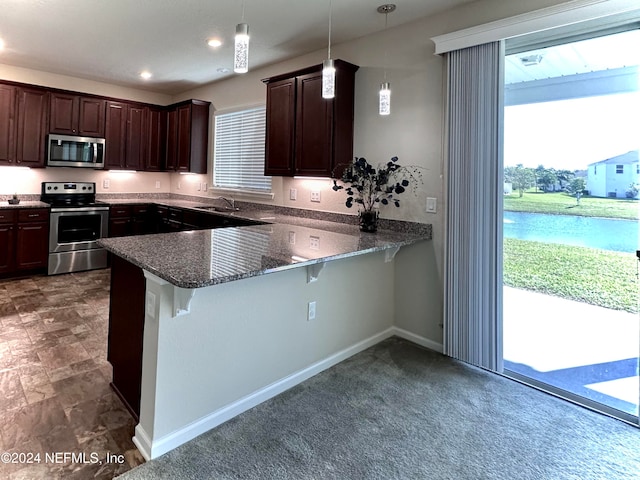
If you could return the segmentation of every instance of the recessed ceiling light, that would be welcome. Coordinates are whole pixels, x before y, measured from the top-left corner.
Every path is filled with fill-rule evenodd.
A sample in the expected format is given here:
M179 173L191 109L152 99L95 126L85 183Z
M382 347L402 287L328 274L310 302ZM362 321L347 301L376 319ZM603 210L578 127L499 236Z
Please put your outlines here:
M152 76L151 72L147 71L144 71L140 73L140 77L146 80L151 78Z
M216 48L221 46L222 45L222 41L220 39L216 38L211 38L207 40L207 44L212 47Z

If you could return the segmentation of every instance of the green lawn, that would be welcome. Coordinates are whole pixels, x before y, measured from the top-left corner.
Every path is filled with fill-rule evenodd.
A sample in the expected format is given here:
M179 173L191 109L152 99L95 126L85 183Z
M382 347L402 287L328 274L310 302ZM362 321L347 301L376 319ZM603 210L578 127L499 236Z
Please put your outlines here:
M544 193L528 191L520 198L517 192L504 196L504 210L509 211L542 213L599 217L638 220L640 202L635 200L589 197L581 197L580 205L576 205L576 199L563 192L553 193Z
M634 254L594 249L504 238L504 284L510 286L549 294L607 308L638 313L638 282L636 276L636 263ZM569 316L572 312L558 312Z

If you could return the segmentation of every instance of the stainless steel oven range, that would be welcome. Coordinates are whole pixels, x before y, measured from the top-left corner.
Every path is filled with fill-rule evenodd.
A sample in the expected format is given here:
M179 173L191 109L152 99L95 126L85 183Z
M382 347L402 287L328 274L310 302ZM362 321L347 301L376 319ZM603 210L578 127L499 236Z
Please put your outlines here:
M107 236L109 209L107 205L96 203L95 196L96 188L93 182L42 182L41 201L51 204L49 245L48 274L51 275L103 268L107 268L107 252L96 244L98 239Z

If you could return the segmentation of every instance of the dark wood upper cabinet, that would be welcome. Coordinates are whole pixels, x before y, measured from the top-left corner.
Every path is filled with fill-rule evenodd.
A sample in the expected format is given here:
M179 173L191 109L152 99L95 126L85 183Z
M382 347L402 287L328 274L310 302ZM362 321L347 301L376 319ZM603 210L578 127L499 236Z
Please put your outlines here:
M352 162L353 146L353 128L355 81L355 76L358 66L339 60L335 60L336 72L336 94L334 99L323 99L322 94L322 65L317 65L304 69L268 78L263 80L267 85L267 119L265 162L265 175L302 176L331 176L333 170L341 164L347 165Z
M87 97L66 93L52 92L50 100L50 132L59 134L88 136L102 138L105 134L105 115L106 101L103 99Z
M106 107L105 136L105 168L109 168L120 169L125 168L126 136L128 105L123 102L108 101Z
M293 175L293 164L295 139L296 89L296 80L291 78L267 84L266 119L266 149L268 160L265 164L265 175L289 176Z
M108 101L105 126L105 168L117 169L144 170L146 149L148 107L124 102Z
M45 155L46 137L48 126L48 102L49 94L47 90L36 88L25 88L8 85L0 85L0 165L16 165L30 167L45 167Z
M145 163L145 156L147 133L147 121L148 107L130 105L128 108L128 115L126 137L125 168L137 170L143 170Z
M207 173L207 157L209 121L209 112L210 102L195 100L190 100L168 107L167 115L167 151L166 156L167 160L166 169L180 171L196 173Z
M17 88L13 86L0 84L0 165L13 165L15 162L15 133L16 124L15 120L16 114L16 110Z
M166 138L167 124L167 115L165 111L157 106L148 108L147 138L145 160L145 171L160 171L164 170L165 166Z
M34 167L45 167L45 157L46 137L48 129L48 115L49 93L46 89L30 88L19 88L17 94L17 118L16 141L16 164L21 166Z

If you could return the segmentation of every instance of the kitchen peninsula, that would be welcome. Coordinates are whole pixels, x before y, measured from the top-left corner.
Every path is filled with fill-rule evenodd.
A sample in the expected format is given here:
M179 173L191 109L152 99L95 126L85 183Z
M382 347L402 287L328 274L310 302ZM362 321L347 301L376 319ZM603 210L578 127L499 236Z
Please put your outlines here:
M139 420L134 441L146 459L155 458L377 342L395 334L397 257L405 256L403 270L416 263L412 257L419 256L430 237L429 224L408 233L381 229L377 234L360 233L357 226L291 218L290 224L280 215L277 222L250 226L104 239L99 243L113 254L109 355L116 358L119 350L136 350L134 329L138 329L142 378L132 396L139 395ZM126 376L128 369L111 358L114 369L114 388L119 391L118 369ZM136 413L135 399L128 406ZM119 392L126 402L127 393Z

